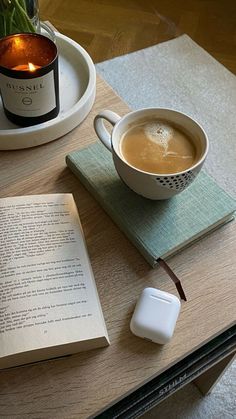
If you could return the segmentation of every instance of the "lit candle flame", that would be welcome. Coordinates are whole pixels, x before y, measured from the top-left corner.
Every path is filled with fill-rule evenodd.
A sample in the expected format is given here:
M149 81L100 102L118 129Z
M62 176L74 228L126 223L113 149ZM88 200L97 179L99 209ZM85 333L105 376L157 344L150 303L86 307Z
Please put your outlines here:
M33 65L35 64L33 64L29 62L28 63L29 72L30 70L32 72L36 70L36 67Z
M15 70L20 71L28 71L32 72L36 71L36 70L41 68L40 66L35 64L35 65L29 62L26 64L20 64L16 66L15 66L11 69Z

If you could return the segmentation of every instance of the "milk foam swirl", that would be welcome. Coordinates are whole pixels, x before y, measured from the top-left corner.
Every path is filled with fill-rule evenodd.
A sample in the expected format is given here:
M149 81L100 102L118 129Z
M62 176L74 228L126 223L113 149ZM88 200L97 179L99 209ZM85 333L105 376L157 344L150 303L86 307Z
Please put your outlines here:
M174 133L174 129L168 125L163 122L159 121L157 121L145 125L144 130L147 137L152 141L164 147L165 152L167 152L168 146L169 141L173 138Z

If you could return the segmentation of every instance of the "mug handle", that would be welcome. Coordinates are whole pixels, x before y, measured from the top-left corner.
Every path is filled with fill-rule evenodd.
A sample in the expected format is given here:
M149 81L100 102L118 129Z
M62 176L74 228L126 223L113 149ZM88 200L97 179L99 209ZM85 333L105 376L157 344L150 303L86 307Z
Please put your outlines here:
M103 110L97 115L96 116L94 120L94 128L97 135L100 140L111 153L112 149L111 140L111 135L105 127L104 123L104 119L110 123L114 126L121 118L119 115L109 110Z

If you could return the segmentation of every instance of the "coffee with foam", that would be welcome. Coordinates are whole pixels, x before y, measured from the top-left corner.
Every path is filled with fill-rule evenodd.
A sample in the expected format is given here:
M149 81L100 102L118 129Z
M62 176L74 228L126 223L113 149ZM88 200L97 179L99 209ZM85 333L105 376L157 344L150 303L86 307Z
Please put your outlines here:
M130 127L123 135L120 144L120 152L124 159L132 166L140 170L151 173L162 174L178 173L187 169L194 165L199 160L199 153L191 137L177 126L167 121L158 119L153 119L141 122Z

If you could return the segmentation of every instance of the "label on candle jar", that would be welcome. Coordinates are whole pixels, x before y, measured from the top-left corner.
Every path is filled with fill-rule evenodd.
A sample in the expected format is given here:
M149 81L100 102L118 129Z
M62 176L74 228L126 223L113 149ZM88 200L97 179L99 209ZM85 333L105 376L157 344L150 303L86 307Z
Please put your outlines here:
M7 75L0 74L1 93L5 108L14 114L25 117L37 117L45 114L53 110L56 106L56 101L53 70L43 76L29 79L18 79L6 76Z

